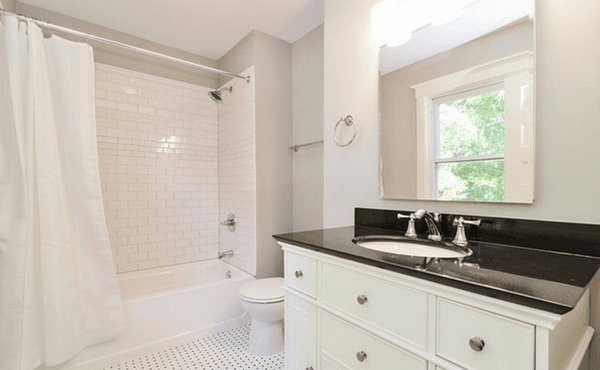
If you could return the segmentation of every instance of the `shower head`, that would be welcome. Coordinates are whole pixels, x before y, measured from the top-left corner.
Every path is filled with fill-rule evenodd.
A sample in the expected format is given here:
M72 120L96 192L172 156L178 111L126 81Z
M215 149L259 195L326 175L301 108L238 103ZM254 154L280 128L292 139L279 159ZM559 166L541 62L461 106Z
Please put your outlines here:
M209 91L208 94L214 101L218 103L222 103L223 101L222 96L222 92L226 90L228 90L230 94L231 92L232 94L233 86L228 86L230 87L224 87L220 89L213 91Z

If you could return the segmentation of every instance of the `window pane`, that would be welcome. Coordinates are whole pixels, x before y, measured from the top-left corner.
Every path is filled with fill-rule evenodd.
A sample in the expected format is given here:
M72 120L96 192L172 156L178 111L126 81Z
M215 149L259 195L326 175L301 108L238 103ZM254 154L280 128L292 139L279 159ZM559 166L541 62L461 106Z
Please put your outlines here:
M438 164L436 168L437 188L437 199L442 200L485 201L504 201L504 183L505 177L503 160L490 160L488 161L480 161Z
M439 104L439 158L463 157L483 155L503 155L505 145L504 110L504 91L500 90L479 95L473 97L455 100L447 103Z

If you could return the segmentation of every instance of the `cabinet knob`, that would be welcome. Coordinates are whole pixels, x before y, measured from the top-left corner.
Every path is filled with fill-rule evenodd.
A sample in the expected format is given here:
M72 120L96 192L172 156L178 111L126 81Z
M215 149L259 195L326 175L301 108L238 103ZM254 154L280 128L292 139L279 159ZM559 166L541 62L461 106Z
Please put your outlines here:
M310 367L306 367L305 370L314 370L312 366L308 366Z
M358 361L362 362L367 358L367 354L364 351L360 351L356 353L356 357Z
M299 278L303 276L303 272L300 270L296 270L295 273L294 272L296 278Z
M472 349L477 352L481 352L483 349L485 345L485 343L483 339L479 337L474 337L469 340L469 344Z
M364 295L361 295L357 296L357 302L361 305L362 305L368 301L368 300L367 296L363 294Z

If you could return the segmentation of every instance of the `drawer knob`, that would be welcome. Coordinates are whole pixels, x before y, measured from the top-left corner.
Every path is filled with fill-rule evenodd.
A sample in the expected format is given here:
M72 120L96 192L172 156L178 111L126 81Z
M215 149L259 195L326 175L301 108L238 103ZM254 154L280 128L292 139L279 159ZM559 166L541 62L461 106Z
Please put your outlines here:
M303 272L300 270L296 270L295 273L294 272L296 278L299 278L303 276Z
M312 366L308 366L310 367L306 367L305 370L314 370Z
M481 352L483 349L485 345L485 343L483 339L479 337L474 337L469 340L469 344L472 349L477 352Z
M358 361L362 362L367 358L367 354L364 351L360 351L356 353L356 357Z
M357 302L361 305L362 305L368 301L368 299L366 295L361 295L357 296Z

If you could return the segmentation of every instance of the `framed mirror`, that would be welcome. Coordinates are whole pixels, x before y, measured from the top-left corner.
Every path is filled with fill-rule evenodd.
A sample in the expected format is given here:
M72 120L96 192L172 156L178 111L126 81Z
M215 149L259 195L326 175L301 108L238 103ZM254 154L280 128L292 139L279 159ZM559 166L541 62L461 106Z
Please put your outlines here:
M535 111L534 86L534 0L458 0L459 11L440 25L425 16L421 22L413 22L411 37L401 37L403 44L396 46L385 45L380 48L380 196L387 199L525 203L532 203L534 195ZM418 4L409 0L399 0L399 4Z

